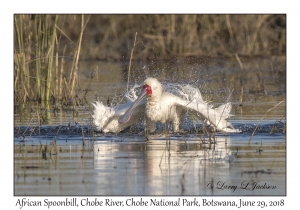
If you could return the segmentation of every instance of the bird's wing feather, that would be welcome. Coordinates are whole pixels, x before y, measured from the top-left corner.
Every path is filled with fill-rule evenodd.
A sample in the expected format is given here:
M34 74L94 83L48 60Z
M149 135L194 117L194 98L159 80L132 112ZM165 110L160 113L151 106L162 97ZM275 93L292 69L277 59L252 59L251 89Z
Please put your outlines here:
M232 124L225 119L229 118L231 116L230 113L232 107L230 102L229 104L229 102L218 107L219 108L212 109L210 105L206 103L202 103L198 101L190 101L182 99L178 97L176 97L175 104L182 107L182 108L189 109L195 111L210 122L217 130L227 132L241 132L239 131L241 130L232 128Z

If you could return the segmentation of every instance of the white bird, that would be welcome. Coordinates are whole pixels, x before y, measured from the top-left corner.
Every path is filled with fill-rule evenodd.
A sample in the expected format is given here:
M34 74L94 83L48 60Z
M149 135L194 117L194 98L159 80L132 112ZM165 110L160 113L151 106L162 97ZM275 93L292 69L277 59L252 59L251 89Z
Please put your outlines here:
M201 100L194 100L193 95L189 94L189 100L185 100L168 92L164 91L161 84L157 79L153 78L147 78L144 82L143 90L136 100L126 112L120 117L118 121L121 126L129 123L133 115L134 115L135 120L137 115L136 110L140 111L142 107L140 105L144 100L145 96L147 98L145 110L146 117L150 122L150 130L152 130L156 122L166 123L171 121L175 132L179 130L180 118L180 113L182 109L184 110L189 109L195 111L201 115L201 117L205 118L208 124L209 124L218 131L229 132L240 132L240 129L234 129L231 123L225 120L230 117L231 103L227 103L213 110L210 105L206 103Z
M129 120L125 123L120 124L118 121L120 117L121 116L132 106L137 98L137 97L134 91L136 87L135 85L125 96L127 99L127 103L125 104L118 105L114 107L109 107L105 106L102 102L98 102L92 103L94 107L93 121L98 130L101 130L106 133L108 132L117 133L121 131L135 123L141 121L143 116L144 116L145 104L145 100L137 106L133 114L132 115L131 119Z

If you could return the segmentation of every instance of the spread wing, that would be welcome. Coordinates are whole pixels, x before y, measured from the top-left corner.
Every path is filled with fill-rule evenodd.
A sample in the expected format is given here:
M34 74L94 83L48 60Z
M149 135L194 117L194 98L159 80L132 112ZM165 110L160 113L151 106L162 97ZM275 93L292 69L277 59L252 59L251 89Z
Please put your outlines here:
M232 106L230 102L227 103L222 105L217 108L213 109L210 105L204 102L196 101L195 100L191 101L185 100L178 97L176 97L176 101L175 104L183 108L195 111L198 114L212 125L219 131L236 133L237 132L242 132L238 129L234 129L231 123L226 120L227 119L232 115L230 114Z

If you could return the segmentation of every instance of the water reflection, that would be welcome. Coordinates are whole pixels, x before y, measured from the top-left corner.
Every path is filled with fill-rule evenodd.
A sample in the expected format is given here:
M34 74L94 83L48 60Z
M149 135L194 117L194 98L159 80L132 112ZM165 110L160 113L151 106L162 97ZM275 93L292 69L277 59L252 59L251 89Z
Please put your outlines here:
M209 144L206 140L202 141L197 138L186 139L182 138L167 140L155 138L145 143L142 137L133 141L126 140L117 142L113 139L100 140L95 142L89 142L84 148L77 143L71 142L58 142L56 155L47 153L47 159L43 158L40 147L28 145L15 145L14 158L15 163L14 176L15 195L286 195L286 149L284 135L258 135L254 136L250 146L244 138L238 135L229 136L217 135L216 140L217 144ZM242 186L249 189L241 189Z
M234 89L231 100L233 104L233 123L245 132L235 135L216 135L216 144L209 144L206 137L204 142L196 135L171 136L170 146L165 139L154 137L146 143L141 135L134 134L127 136L122 134L93 136L89 133L94 129L91 125L92 102L98 100L106 102L110 96L112 105L121 102L127 79L126 63L94 62L80 62L79 67L79 78L80 88L76 91L83 102L75 107L53 103L48 110L33 103L23 107L15 103L14 123L15 127L14 172L14 195L21 195L209 195L286 195L286 137L280 122L275 133L271 136L270 131L277 120L285 122L286 104L282 103L264 117L273 121L265 126L263 121L256 133L248 146L248 141L255 126L268 110L286 97L286 82L285 59L279 60L269 59L243 60L244 72L240 71L239 64L222 60L208 61L191 60L183 62L177 59L169 62L153 61L149 62L139 61L135 62L130 77L130 84L140 83L148 76L156 77L162 81L196 84L202 92L205 99L213 101L217 105L226 101L232 89ZM48 144L53 138L57 139L56 154L42 153L39 143ZM47 111L51 119L39 126L37 114ZM82 131L88 143L86 147L81 146ZM244 85L241 93L240 84Z
M94 153L94 162L95 170L99 172L98 183L109 183L112 194L141 195L285 195L285 144L280 141L279 145L270 147L259 145L255 146L237 145L233 144L231 137L218 137L218 141L217 145L200 145L198 141L188 141L188 142L172 140L170 146L166 145L166 142L161 140L152 140L147 144L140 143L132 144L111 144L101 143L95 144ZM276 189L258 189L261 185L276 187ZM107 189L98 189L99 194L107 193ZM256 185L257 190L252 188ZM242 186L247 189L241 189Z

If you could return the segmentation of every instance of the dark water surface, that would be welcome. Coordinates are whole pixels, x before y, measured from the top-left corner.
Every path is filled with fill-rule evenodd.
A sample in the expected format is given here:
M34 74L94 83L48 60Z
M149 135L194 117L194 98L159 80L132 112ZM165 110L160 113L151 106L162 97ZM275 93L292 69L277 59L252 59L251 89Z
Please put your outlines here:
M122 135L118 136L109 135L96 137L94 143L86 141L86 146L82 147L81 140L75 137L68 140L57 140L55 149L48 145L51 154L47 153L43 158L40 145L16 144L14 149L15 167L14 171L15 195L286 195L286 140L284 135L280 134L271 135L263 133L253 137L249 146L247 140L248 134L215 135L216 144L210 144L207 138L200 139L196 136L173 136L165 140L164 135L152 136L148 142L144 141L143 136Z
M210 137L201 133L201 126L185 128L183 134L166 133L162 130L151 136L149 142L145 141L142 128L137 126L118 134L106 134L95 132L91 121L92 107L91 102L98 100L106 103L109 96L112 104L121 103L127 82L127 63L97 62L82 62L79 67L80 85L77 96L83 102L74 107L53 102L48 109L33 102L24 107L15 103L14 124L14 195L21 195L286 195L286 101L286 80L285 59L270 59L242 60L244 65L242 70L237 62L230 62L222 60L206 61L199 62L191 58L187 63L177 60L166 62L136 62L130 76L130 85L139 84L149 75L165 82L194 84L201 90L204 99L210 100L216 106L226 102L229 96L233 106L231 122L244 132L237 134L225 134L217 133L215 137ZM39 113L47 113L47 118L39 125ZM47 152L43 153L45 149L40 144L47 145ZM82 146L83 138L86 146ZM255 135L251 137L255 129Z

